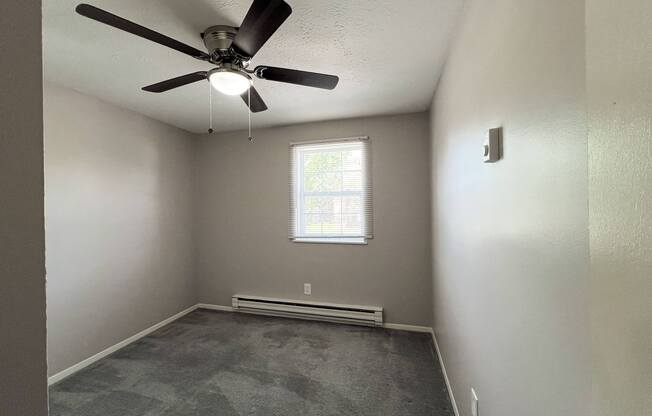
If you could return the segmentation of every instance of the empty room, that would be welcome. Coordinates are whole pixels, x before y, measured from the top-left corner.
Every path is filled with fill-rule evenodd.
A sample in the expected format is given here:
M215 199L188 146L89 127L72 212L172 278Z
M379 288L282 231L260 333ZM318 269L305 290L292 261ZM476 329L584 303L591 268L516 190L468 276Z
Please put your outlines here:
M652 3L644 0L82 0L4 0L0 12L0 416L338 416L652 416Z

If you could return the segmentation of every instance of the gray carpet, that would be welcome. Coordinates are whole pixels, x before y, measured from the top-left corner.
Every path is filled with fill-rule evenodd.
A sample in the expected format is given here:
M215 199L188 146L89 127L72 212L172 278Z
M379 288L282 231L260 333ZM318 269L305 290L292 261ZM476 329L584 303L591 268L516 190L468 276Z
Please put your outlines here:
M452 416L452 412L441 371L436 360L429 335L353 326L202 310L190 314L50 387L50 416L159 416L302 415L421 415Z

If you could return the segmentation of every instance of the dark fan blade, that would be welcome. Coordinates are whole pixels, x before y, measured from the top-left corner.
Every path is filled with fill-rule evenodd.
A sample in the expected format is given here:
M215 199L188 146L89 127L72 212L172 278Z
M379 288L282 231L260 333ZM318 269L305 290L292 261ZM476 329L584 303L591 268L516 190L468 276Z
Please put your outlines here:
M197 72L181 76L147 86L142 88L144 91L158 93L164 92L182 86L202 80L206 79L207 73L208 72L202 71Z
M261 112L269 109L255 88L251 85L250 90L251 102L251 111L255 113ZM244 92L241 96L245 104L249 106L248 92Z
M241 25L233 42L233 49L239 54L249 57L253 57L258 51L290 15L292 11L291 7L283 0L254 0L254 1Z
M108 25L125 31L163 45L201 60L208 60L209 56L204 52L157 32L95 7L87 4L79 4L76 8L76 12L81 15Z
M303 71L282 68L263 66L258 66L255 70L255 75L262 79L301 85L331 90L337 86L339 79L337 76Z

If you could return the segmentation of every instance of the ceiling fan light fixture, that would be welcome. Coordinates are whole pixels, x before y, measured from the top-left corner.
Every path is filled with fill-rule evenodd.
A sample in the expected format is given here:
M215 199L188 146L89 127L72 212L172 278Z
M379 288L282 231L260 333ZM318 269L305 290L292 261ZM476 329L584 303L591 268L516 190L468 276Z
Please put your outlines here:
M221 93L228 95L240 95L247 91L251 87L252 83L251 79L247 74L240 71L225 68L221 68L211 72L209 76L209 80L212 86Z
M258 79L330 90L334 89L340 80L337 76L285 68L266 66L259 66L252 70L248 69L250 61L293 12L285 0L254 0L239 27L216 25L205 29L201 36L207 53L163 34L91 5L82 3L75 8L76 12L82 16L172 49L217 67L207 71L197 71L143 87L143 91L154 93L161 93L204 80L210 80L209 92L214 88L224 94L241 96L242 100L251 112L257 113L269 109L254 86L252 80L252 74Z

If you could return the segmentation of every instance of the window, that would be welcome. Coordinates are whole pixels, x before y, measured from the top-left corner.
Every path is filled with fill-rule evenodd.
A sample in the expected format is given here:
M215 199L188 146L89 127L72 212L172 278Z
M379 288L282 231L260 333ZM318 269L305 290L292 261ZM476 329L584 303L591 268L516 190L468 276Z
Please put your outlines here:
M360 244L372 237L371 186L370 175L369 139L365 137L330 141L291 144L290 213L290 239L301 242L340 243Z

